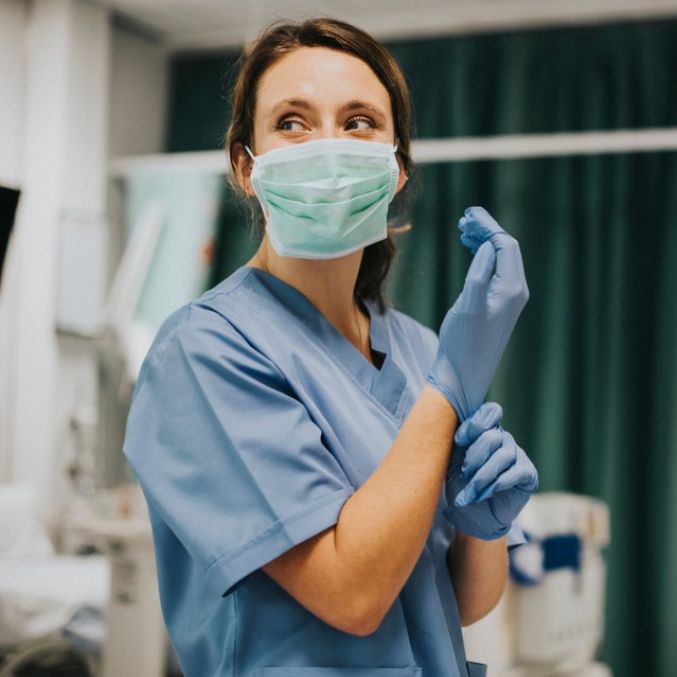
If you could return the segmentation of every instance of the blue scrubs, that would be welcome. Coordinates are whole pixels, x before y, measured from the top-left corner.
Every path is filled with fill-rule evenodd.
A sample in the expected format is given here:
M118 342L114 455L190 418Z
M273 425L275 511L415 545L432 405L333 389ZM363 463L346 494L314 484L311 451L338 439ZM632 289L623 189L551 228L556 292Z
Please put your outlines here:
M446 554L455 532L441 514L445 498L442 490L433 526L414 570L378 629L364 638L342 632L314 616L260 568L297 544L334 525L346 500L365 482L386 455L423 384L434 357L438 341L436 333L394 308L380 314L375 303L367 301L372 349L384 356L380 369L369 362L300 292L270 273L244 265L203 296L173 313L163 324L142 366L127 424L124 451L139 478L151 515L163 616L186 677L460 677L484 675L485 665L466 663L458 611L446 564Z

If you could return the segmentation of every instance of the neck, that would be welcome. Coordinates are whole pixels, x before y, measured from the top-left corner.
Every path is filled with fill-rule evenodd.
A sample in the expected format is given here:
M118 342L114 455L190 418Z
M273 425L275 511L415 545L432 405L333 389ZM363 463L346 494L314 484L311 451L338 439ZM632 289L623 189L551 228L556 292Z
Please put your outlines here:
M266 271L294 287L304 294L326 318L331 323L363 352L368 349L368 333L364 329L366 318L360 311L354 299L354 290L363 253L362 249L339 258L319 260L281 257L271 247L266 233L257 252L246 264Z

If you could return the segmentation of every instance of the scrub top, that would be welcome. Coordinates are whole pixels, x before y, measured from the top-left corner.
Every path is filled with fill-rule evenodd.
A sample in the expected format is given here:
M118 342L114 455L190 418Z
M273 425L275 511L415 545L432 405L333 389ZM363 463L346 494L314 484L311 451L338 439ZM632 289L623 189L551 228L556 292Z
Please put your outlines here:
M405 314L389 307L383 315L374 301L367 301L372 349L383 358L379 369L366 359L301 292L268 272L244 265L198 299L175 311L162 325L143 363L133 396L123 451L137 474L148 505L152 525L162 611L169 634L186 677L472 677L485 674L484 664L466 662L458 610L445 556L454 536L454 527L440 514L446 502L443 489L427 542L409 578L378 629L366 637L340 631L309 612L260 568L289 549L335 524L344 503L364 483L386 455L425 380L437 349L437 334Z

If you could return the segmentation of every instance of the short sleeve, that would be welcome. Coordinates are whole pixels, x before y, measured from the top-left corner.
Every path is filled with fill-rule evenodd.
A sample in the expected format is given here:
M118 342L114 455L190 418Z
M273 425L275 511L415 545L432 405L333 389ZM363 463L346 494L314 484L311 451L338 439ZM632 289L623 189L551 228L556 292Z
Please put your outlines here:
M321 431L275 365L244 338L227 319L212 311L199 307L192 309L189 319L170 331L148 354L133 396L125 434L124 451L140 482L150 506L171 530L220 594L231 593L245 577L297 544L335 524L343 504L354 490L342 469L323 441Z
M510 551L519 546L527 543L527 539L522 529L517 522L513 521L509 530L507 533L507 547Z

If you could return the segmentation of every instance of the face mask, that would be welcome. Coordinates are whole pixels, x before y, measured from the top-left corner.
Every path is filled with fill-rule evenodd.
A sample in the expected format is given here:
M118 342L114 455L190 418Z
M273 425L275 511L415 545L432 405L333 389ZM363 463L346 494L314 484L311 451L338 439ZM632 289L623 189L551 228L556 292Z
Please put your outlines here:
M255 157L247 146L246 148L254 161L251 177L252 184L266 217L266 227L271 244L280 256L314 259L333 258L347 254L387 237L387 212L398 183L399 169L395 156L396 145L361 140L329 138L277 148Z

